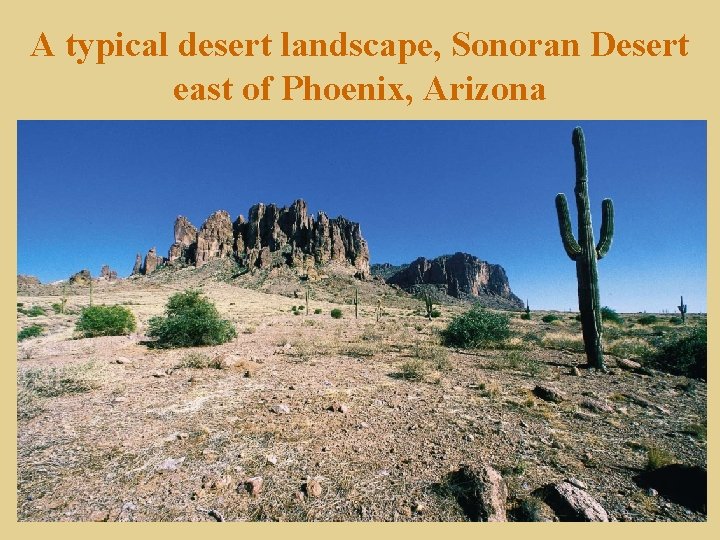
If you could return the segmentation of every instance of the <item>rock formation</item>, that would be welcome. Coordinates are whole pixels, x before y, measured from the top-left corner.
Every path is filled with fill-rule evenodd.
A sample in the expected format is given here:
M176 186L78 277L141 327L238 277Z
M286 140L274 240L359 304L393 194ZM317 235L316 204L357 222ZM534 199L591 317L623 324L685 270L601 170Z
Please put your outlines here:
M111 269L108 264L101 266L100 278L110 281L117 279L117 271Z
M36 276L19 274L17 276L17 290L27 288L41 284L40 280Z
M524 303L511 291L506 273L502 266L485 262L474 256L459 252L452 255L446 255L431 260L421 257L395 273L386 278L386 282L412 292L424 286L437 287L450 296L463 299L481 298L494 300L493 304L499 307L522 308Z
M316 218L308 213L307 206L303 200L296 200L291 206L280 208L273 204L257 204L250 208L247 220L241 215L234 222L225 210L216 211L208 218L198 231L186 217L180 216L176 219L174 230L174 242L169 249L168 260L158 257L154 249L150 250L142 267L138 268L137 259L133 273L150 274L162 263L200 267L212 260L231 256L249 267L268 268L278 263L303 268L335 262L353 267L357 277L366 278L370 273L368 246L361 233L359 224L341 217L331 218L320 211Z
M84 269L70 276L69 281L70 285L86 285L90 283L92 279L89 269Z

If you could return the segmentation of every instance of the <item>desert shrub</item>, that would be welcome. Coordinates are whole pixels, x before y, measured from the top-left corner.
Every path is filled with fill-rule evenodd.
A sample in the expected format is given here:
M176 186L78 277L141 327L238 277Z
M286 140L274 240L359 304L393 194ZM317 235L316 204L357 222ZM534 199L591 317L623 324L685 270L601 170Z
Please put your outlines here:
M298 305L298 310L302 311L303 309L304 311L305 307L304 305L300 305L299 307Z
M601 308L601 317L603 321L608 322L613 322L617 324L622 324L623 320L617 312L611 308L605 306Z
M470 310L462 314L454 316L448 326L440 333L446 345L464 348L471 348L500 343L510 336L509 319L507 315L496 313L486 310L479 306L475 306Z
M218 369L227 369L227 364L222 356L217 356L213 359L208 356L200 353L190 353L183 357L177 367L180 368L203 369L207 368Z
M432 318L436 318L441 316L441 314L440 310L436 309L433 309L431 312L431 316Z
M662 449L653 446L648 448L647 453L647 460L645 469L649 471L674 463L675 459L672 454Z
M648 354L644 358L645 364L656 369L676 375L682 375L693 378L707 379L707 328L703 326L698 326L686 332L681 332L671 336L662 342L656 344L657 350Z
M526 312L520 315L520 319L525 320L531 320L531 314Z
M150 319L149 324L148 336L156 339L151 346L163 348L170 348L215 345L225 343L236 336L236 331L231 322L221 318L214 304L197 291L188 290L174 295L168 300L164 317L154 317Z
M550 323L554 321L559 320L559 316L552 314L548 314L543 316L541 320L546 323Z
M118 305L109 306L101 305L99 306L90 306L83 309L76 324L76 331L83 337L111 336L126 335L136 329L136 323L134 315L128 308Z
M294 312L293 310L293 315L299 315L301 314L300 311L295 310Z
M668 322L671 324L680 324L682 323L682 319L679 317L674 316L670 317Z
M41 306L32 306L30 309L26 309L19 307L17 311L29 317L35 317L47 314Z
M636 322L639 324L644 325L648 325L656 323L658 321L658 317L654 315L650 314L651 315L644 315L638 318Z
M52 309L55 314L61 314L63 310L63 307L61 303L53 303L51 306Z
M100 367L94 360L80 364L75 364L57 368L43 369L28 369L20 374L18 382L18 388L30 393L36 397L48 398L87 392L99 387L102 379Z
M400 368L400 372L403 378L416 381L422 381L430 374L430 366L424 361L420 359L412 359L403 363Z
M419 359L426 361L435 369L442 371L448 370L450 367L450 363L448 358L447 349L433 343L426 343L416 342L415 347L415 356Z
M39 325L32 325L23 329L17 333L17 341L22 341L31 338L40 336L43 332L43 327Z
M502 360L493 360L487 365L491 369L508 369L522 372L532 376L536 376L544 370L545 365L535 358L521 351L513 350L504 354Z
M611 342L609 341L605 349L606 352L615 356L626 358L642 358L646 355L651 353L654 349L643 339L635 337L626 337L615 340Z
M315 314L320 314L322 313L322 309L320 308L315 308L314 313Z
M338 308L335 308L331 310L330 314L332 318L339 319L343 317L343 315L342 310Z

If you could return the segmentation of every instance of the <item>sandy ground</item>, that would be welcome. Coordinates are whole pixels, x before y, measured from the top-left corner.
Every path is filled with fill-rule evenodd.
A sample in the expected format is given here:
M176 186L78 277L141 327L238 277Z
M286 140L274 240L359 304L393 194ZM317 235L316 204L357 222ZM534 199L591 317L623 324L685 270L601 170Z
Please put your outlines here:
M374 301L360 307L360 318L355 320L352 306L333 302L330 294L311 299L310 314L294 315L290 309L305 300L206 280L202 289L239 331L236 340L216 347L156 351L142 344L148 318L162 313L169 295L183 288L180 281L163 283L140 280L96 287L94 303L125 304L138 318L138 332L130 336L72 339L78 309L90 301L86 293L69 296L67 308L76 314L53 314L51 306L59 296L18 296L18 303L47 307L48 315L32 318L18 314L18 329L37 323L46 328L43 336L18 343L17 517L21 521L309 521L460 521L468 519L453 494L450 476L463 463L487 462L501 472L508 486L510 510L545 484L573 477L586 484L588 492L618 521L703 521L707 517L640 488L632 479L645 465L649 449L658 449L684 464L706 466L706 441L697 426L706 426L706 384L664 374L645 375L617 368L609 355L610 375L570 370L586 360L576 349L580 328L569 313L554 325L512 317L515 339L503 350L458 351L439 346L438 332L462 306L441 307L442 317L431 322L421 316L419 302L409 298L387 306L380 322L376 322ZM23 394L23 381L32 376L49 377L62 387L83 383L86 391L43 397ZM546 402L531 393L537 384L551 387L565 395L561 403ZM190 354L222 364L224 369L182 367ZM328 315L333 307L342 307L345 318L335 320ZM605 410L588 408L588 402L604 404ZM407 378L420 371L422 380Z

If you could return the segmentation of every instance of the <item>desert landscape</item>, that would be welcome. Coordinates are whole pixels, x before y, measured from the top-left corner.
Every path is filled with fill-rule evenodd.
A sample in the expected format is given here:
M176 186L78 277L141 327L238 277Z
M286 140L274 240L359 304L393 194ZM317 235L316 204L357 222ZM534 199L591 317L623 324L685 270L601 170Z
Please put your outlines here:
M61 282L43 284L29 276L18 276L17 417L17 517L23 521L706 521L707 405L706 367L691 362L699 339L705 339L706 315L693 313L620 314L603 309L604 370L588 364L578 312L533 310L512 292L503 268L463 252L401 265L370 264L368 247L357 224L343 218L310 215L303 200L284 208L256 204L244 218L231 221L228 212L216 212L198 229L182 216L177 219L167 258L153 248L138 257L132 275L123 279L107 266L94 278L87 269ZM222 343L199 346L162 345L162 325L169 319L173 298L212 303L225 324ZM87 318L89 307L119 307L117 313L130 313L134 322L118 335L91 335ZM487 332L471 344L461 345L453 331L472 320Z

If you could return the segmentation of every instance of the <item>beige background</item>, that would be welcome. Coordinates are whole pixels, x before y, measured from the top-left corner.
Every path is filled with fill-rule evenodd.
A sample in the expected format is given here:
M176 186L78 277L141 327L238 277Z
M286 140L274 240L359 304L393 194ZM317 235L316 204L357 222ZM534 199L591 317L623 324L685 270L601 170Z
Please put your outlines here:
M2 18L2 101L0 166L2 170L1 225L6 234L2 275L2 425L2 526L14 536L59 534L80 537L172 534L184 536L207 534L208 526L80 524L75 526L15 524L14 317L16 213L16 120L29 119L577 119L699 119L708 121L708 275L718 275L718 213L711 210L718 202L718 53L717 10L707 1L662 2L606 0L594 3L548 1L482 2L284 2L248 3L223 1L193 2L132 2L118 3L37 1L4 6ZM710 488L708 524L581 526L566 523L560 526L451 524L445 525L326 525L322 526L252 525L214 527L213 535L294 535L321 537L410 534L431 537L448 534L469 537L484 533L553 536L659 535L695 534L708 537L717 521L716 451L709 454ZM275 99L269 102L178 102L171 95L176 82L221 82L230 77L236 84L259 81L266 75L294 74L311 75L327 82L374 82L380 74L390 81L401 81L416 99L410 108L399 102L280 102L279 86L273 88ZM297 37L334 39L341 30L356 38L430 39L443 56L438 63L428 58L411 58L406 65L379 58L336 58L296 59L279 57L279 41L282 30ZM451 35L465 30L478 38L533 39L577 39L582 49L580 58L451 58ZM445 81L463 82L468 74L476 81L544 83L547 99L543 102L422 102L434 75ZM79 64L64 54L67 36L102 39L114 38L118 30L127 38L149 39L166 30L171 55L167 58L109 58L105 65ZM688 57L589 57L592 31L609 31L620 39L678 39L683 33L689 38ZM209 39L262 38L267 32L274 40L272 57L183 58L174 53L176 45L190 30ZM709 449L716 448L718 365L710 361ZM29 57L41 32L45 32L56 54L53 58ZM717 358L717 320L710 315L710 359ZM718 306L717 285L709 283L709 311L714 315Z

